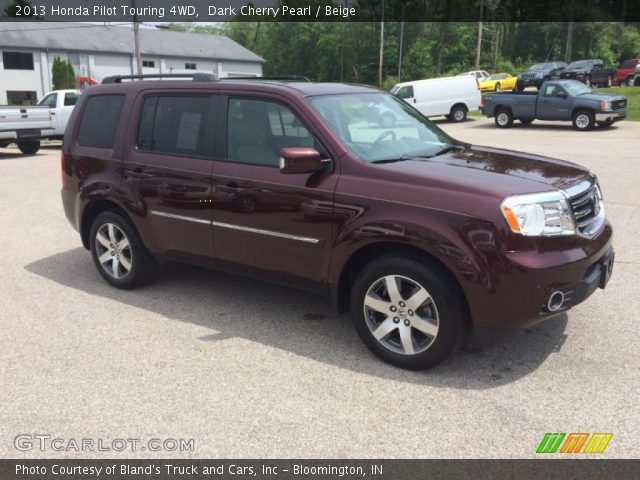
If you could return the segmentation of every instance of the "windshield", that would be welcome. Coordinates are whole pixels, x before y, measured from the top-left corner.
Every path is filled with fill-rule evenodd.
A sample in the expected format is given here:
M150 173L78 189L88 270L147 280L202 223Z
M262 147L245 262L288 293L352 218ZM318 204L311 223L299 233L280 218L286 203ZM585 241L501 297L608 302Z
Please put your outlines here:
M538 63L540 64L535 64L528 69L531 71L535 71L544 70L551 67L551 64L547 63Z
M388 93L372 93L328 95L311 97L309 101L314 110L323 118L331 129L350 150L364 161L373 162L407 159L413 157L426 157L434 155L449 147L461 145L403 101Z
M578 81L574 81L568 82L564 85L564 87L571 96L581 95L583 94L592 93L591 89L582 83Z
M577 61L570 63L567 68L570 69L576 69L589 68L593 62L589 61Z
M504 74L493 74L486 79L489 80L495 80L506 79L508 75Z

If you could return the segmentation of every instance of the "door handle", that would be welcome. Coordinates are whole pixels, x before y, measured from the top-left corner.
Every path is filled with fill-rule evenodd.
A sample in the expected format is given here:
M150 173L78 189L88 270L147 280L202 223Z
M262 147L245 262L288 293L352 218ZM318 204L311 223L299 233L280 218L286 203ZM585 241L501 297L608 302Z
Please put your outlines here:
M413 100L413 103L416 103L417 101L415 97Z
M132 179L135 181L139 181L143 178L152 177L153 175L145 172L140 168L136 168L132 170L128 169L124 169L124 176L128 179Z

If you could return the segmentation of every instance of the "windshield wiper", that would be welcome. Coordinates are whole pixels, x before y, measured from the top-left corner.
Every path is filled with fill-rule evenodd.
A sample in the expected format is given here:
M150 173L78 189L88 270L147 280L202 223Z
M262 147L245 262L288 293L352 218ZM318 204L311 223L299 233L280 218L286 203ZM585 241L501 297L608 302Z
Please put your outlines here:
M430 156L434 157L437 156L454 151L462 151L466 150L471 146L467 144L457 144L455 145L450 145L444 148L432 155Z
M407 155L402 155L404 156L392 158L388 158L371 161L370 163L376 164L380 164L393 163L408 160L415 158L415 157Z

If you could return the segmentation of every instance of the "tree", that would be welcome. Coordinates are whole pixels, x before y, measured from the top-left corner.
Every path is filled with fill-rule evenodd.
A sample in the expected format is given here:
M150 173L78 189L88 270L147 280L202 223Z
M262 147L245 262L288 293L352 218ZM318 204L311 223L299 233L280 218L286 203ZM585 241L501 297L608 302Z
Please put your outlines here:
M76 88L75 72L72 65L69 61L60 59L62 58L56 56L53 61L52 68L52 82L53 90L70 89Z

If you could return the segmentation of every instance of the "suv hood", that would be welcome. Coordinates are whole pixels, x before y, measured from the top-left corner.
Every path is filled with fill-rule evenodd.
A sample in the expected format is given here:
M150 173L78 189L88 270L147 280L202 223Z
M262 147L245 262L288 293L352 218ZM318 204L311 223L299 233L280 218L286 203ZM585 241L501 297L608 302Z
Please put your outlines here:
M514 194L531 193L568 188L591 174L588 170L576 164L556 159L514 151L477 146L473 146L465 150L455 151L425 160L411 160L384 165L391 170L411 174L402 180L409 183L431 184L438 188L462 191L474 194L503 197Z

